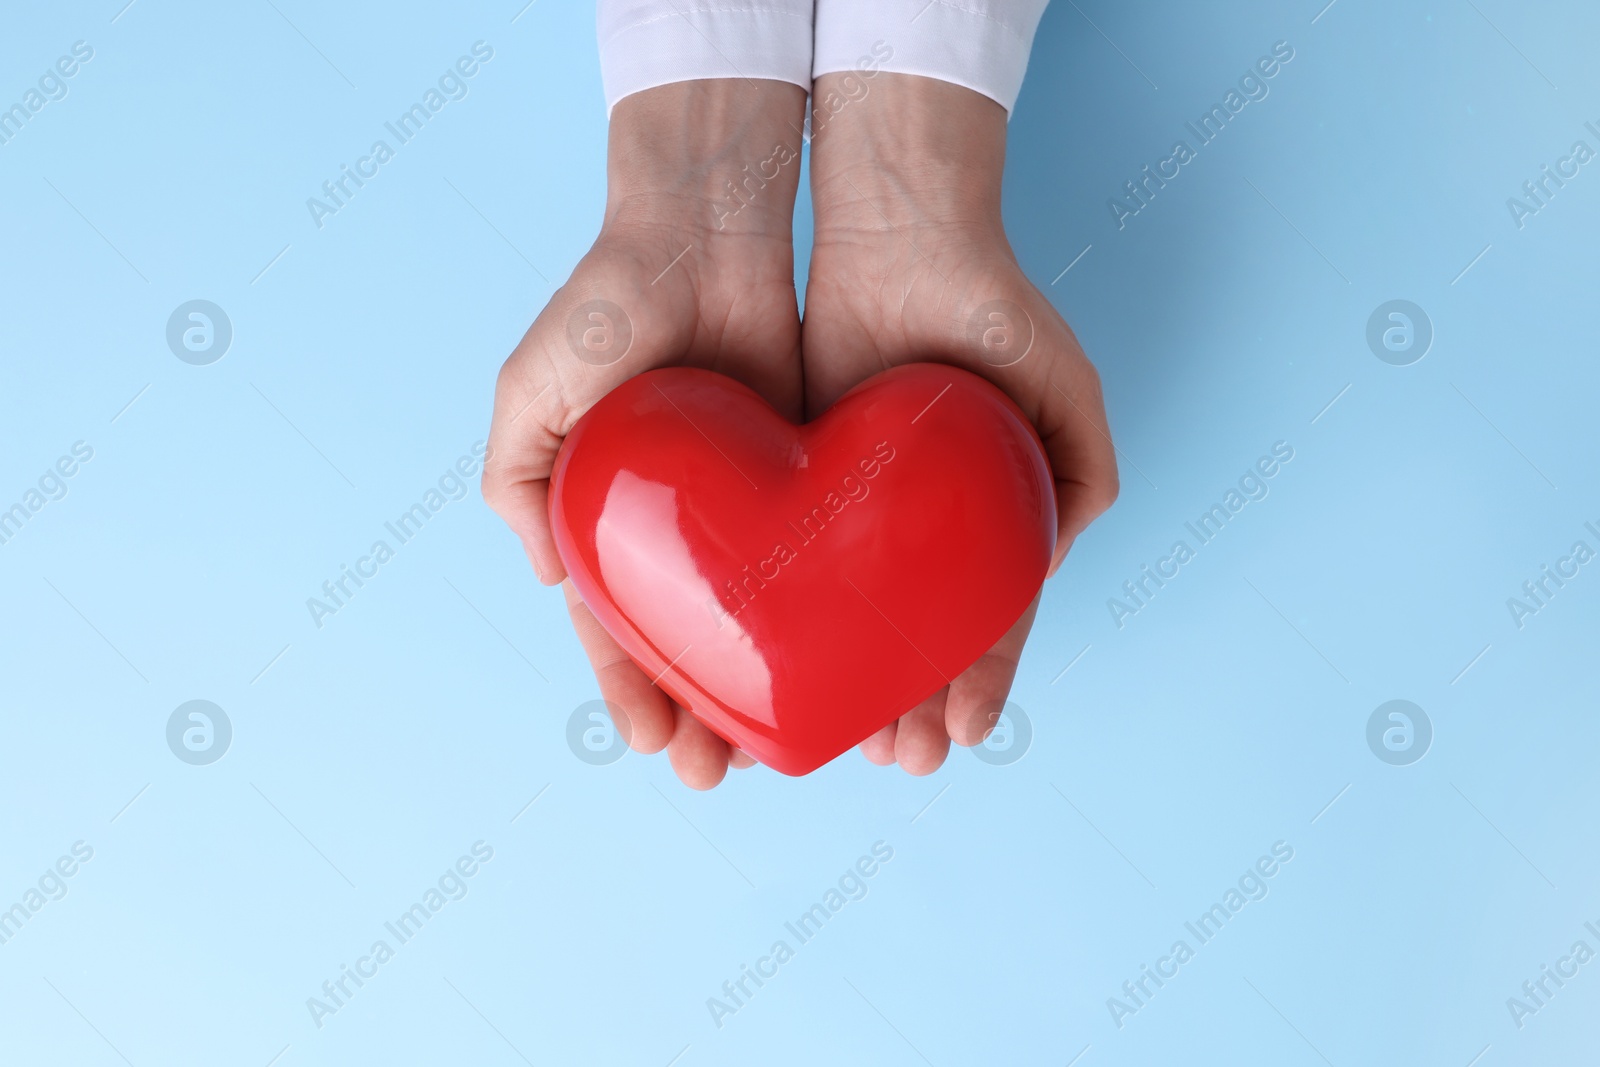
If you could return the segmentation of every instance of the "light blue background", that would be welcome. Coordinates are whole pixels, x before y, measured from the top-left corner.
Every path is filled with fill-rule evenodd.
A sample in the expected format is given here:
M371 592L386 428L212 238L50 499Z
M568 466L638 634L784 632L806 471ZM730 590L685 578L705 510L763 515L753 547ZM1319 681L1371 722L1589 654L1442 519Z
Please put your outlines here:
M1593 5L1473 0L1120 5L1059 0L1046 14L1012 128L1005 211L1022 264L1063 311L1102 370L1125 488L1051 583L1013 694L1035 729L1024 759L995 768L959 751L928 780L847 757L801 781L754 769L701 796L679 786L662 757L588 766L567 750L567 716L597 694L556 592L538 588L514 539L476 495L449 505L320 631L304 605L485 434L496 367L593 238L602 205L605 124L588 2L378 6L104 0L7 7L0 39L0 99L9 105L79 39L96 55L0 153L0 507L12 504L79 439L95 456L0 552L0 908L81 838L95 856L0 952L0 1062L21 1064L672 1063L1567 1064L1594 1055L1600 963L1591 963L1519 1031L1505 1002L1600 920L1595 653L1600 566L1592 563L1519 631L1505 603L1597 521L1595 291L1600 169L1591 164L1519 231L1504 202L1600 121ZM496 50L470 86L320 231L304 203L480 38ZM1296 457L1143 611L1118 630L1105 603L1280 439ZM1281 39L1296 58L1122 231L1105 203ZM321 1030L305 1005L480 838L495 858ZM1105 1005L1278 840L1295 858L1121 1030ZM705 1006L880 839L895 858L720 1030ZM1395 297L1420 303L1436 329L1431 352L1407 368L1379 362L1363 338L1371 310ZM1431 752L1411 767L1380 763L1364 741L1372 709L1395 697L1419 703L1436 730ZM166 349L167 316L193 297L225 307L236 335L220 363L190 367ZM226 708L236 733L221 762L193 768L167 750L167 716L196 697Z

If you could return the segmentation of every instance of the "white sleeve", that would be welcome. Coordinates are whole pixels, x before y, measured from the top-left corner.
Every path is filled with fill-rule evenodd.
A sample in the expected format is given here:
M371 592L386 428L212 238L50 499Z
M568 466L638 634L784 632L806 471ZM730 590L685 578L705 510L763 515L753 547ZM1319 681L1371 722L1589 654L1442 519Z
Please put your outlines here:
M608 111L624 96L668 83L709 78L771 79L789 82L810 90L812 78L813 0L598 0L597 23L601 66Z
M879 70L930 77L965 86L997 101L1010 113L1020 90L1035 32L1048 0L815 0L814 76L850 70Z

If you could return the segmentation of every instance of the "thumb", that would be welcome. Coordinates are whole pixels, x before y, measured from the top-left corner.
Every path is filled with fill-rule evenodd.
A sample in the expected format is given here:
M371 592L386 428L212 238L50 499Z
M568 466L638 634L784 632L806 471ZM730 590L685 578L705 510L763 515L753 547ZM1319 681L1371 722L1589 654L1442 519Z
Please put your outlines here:
M483 469L481 487L484 500L518 536L541 584L553 585L565 578L565 570L551 535L548 514L549 478L563 437L557 428L565 421L559 384L546 361L538 361L538 370L531 374L516 354L502 369L495 391L494 410Z
M518 535L541 583L552 586L567 576L549 527L550 479L563 439L580 417L620 382L664 362L688 342L684 308L692 306L692 295L682 285L665 284L649 295L631 273L613 265L581 270L552 298L498 374L482 487L484 499ZM626 308L601 294L629 294Z

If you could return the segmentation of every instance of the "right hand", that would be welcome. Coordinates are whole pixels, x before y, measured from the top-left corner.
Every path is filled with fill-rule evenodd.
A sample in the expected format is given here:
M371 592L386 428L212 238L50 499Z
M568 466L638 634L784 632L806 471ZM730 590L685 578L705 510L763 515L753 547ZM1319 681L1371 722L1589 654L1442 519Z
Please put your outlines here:
M711 369L749 386L793 422L802 416L800 326L793 277L792 214L797 184L805 92L784 82L739 80L683 82L628 96L616 105L611 126L606 216L598 239L541 313L499 372L482 487L484 498L517 534L542 584L563 583L569 613L619 730L634 750L648 754L666 748L675 773L691 788L708 789L720 782L729 768L754 762L669 699L602 628L567 578L549 529L549 479L563 438L581 416L616 385L642 372L670 365ZM738 207L725 188L771 158L778 145L790 145L794 157ZM620 308L632 340L618 359L625 324L589 317L582 305L600 299ZM569 344L571 334L589 343Z

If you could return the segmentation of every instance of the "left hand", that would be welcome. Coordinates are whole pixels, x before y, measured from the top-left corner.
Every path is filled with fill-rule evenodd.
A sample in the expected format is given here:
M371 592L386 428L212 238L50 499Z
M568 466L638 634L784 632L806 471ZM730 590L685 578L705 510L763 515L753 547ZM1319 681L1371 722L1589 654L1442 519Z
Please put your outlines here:
M813 131L812 179L815 231L802 334L807 416L813 419L853 386L890 366L911 362L945 362L978 373L1007 393L1036 425L1055 475L1059 529L1049 574L1054 574L1075 538L1116 499L1119 480L1097 373L1062 317L1023 274L1005 237L999 206L1007 116L1002 106L971 90L918 76L878 73L862 94L863 75L847 72L817 79L813 100L850 100ZM967 747L981 742L999 719L1038 606L1037 596L1010 631L987 653L944 688L861 745L866 758L880 765L896 762L913 775L930 774L945 761L951 739ZM979 313L986 302L1007 301L998 317Z

